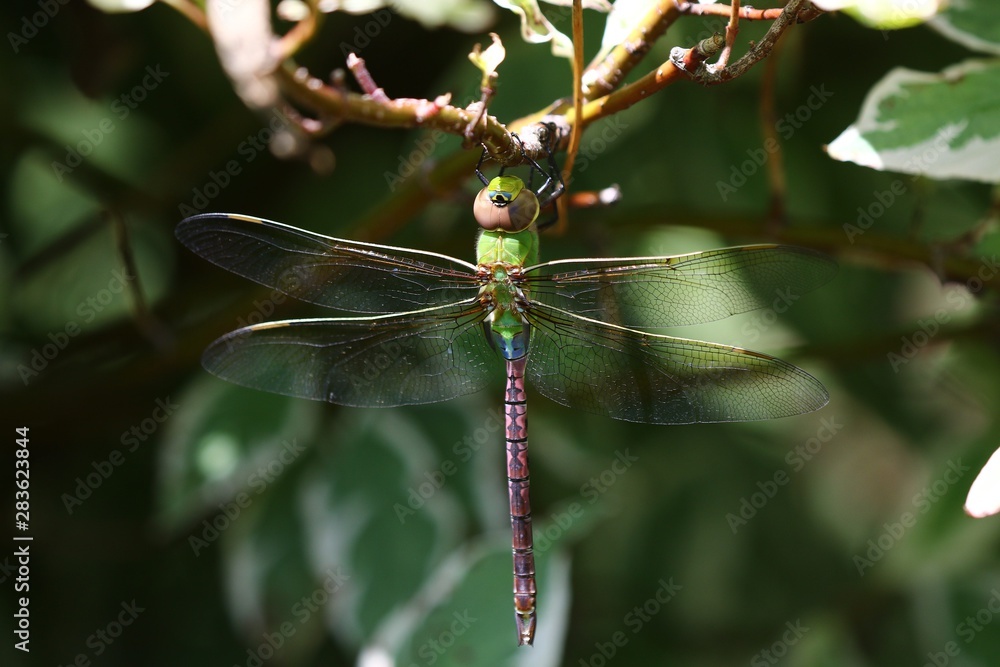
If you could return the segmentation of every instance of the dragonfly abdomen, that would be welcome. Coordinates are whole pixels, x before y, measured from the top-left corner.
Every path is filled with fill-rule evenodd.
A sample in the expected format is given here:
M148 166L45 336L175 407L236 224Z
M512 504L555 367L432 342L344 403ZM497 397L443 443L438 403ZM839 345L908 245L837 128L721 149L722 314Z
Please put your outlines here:
M507 454L508 482L512 536L515 617L519 644L533 644L536 620L536 589L531 512L529 494L530 480L528 458L526 399L524 388L524 371L527 357L507 361L507 379L505 395L505 435Z

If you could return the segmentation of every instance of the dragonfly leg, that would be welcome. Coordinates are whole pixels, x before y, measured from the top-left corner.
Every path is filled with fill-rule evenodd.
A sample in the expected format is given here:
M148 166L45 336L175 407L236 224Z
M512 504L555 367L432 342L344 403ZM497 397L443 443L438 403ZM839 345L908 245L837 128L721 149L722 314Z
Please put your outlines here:
M519 645L533 643L536 620L536 588L532 530L532 521L529 494L530 478L528 468L526 398L524 387L524 371L527 357L507 361L507 382L505 396L505 422L508 476L512 538L515 618Z

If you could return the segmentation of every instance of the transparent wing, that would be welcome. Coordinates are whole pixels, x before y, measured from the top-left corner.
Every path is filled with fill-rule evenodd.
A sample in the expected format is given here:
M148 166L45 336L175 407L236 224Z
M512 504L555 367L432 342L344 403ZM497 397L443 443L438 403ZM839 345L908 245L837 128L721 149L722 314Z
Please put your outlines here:
M214 341L201 358L205 368L222 379L244 386L275 393L357 407L381 407L438 402L480 390L499 366L480 325L485 315L477 302L465 302L428 310L374 317L295 320L266 323L238 329Z
M837 263L820 253L799 247L775 245L751 245L673 256L630 258L557 260L525 269L525 282L531 298L562 310L605 322L643 328L682 326L712 321L772 305L779 308L795 302L801 295L829 281L836 273Z
M415 310L457 302L478 292L474 265L445 255L401 248L343 240L312 233L283 224L249 216L211 213L189 217L178 225L175 232L178 239L195 253L223 268L301 300L332 308L361 313L383 313Z
M751 421L794 415L816 410L826 404L829 396L820 382L795 366L766 355L734 347L641 332L580 317L540 304L532 304L526 315L532 327L526 376L538 391L559 404L621 420L657 424L683 424L701 422Z

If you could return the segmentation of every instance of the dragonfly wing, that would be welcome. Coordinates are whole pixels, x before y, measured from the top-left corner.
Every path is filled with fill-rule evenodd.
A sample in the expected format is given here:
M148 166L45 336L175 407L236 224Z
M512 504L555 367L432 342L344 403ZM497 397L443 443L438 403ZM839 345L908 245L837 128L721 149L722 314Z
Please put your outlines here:
M776 245L751 245L673 256L630 258L557 260L525 269L526 286L532 298L560 309L601 321L641 328L681 326L713 321L771 305L782 308L795 301L803 294L829 281L836 273L837 263L821 253L799 247Z
M535 303L526 314L532 327L526 376L535 388L552 400L563 405L627 421L660 424L681 424L705 422L751 421L794 415L816 410L827 403L829 396L820 382L797 367L773 357L743 349L637 331L584 318Z
M423 311L371 317L292 320L260 324L236 330L216 340L205 351L202 361L206 369L223 379L244 386L275 393L357 407L382 407L439 402L482 389L492 374L490 347L479 324L486 316L477 302L465 302Z
M375 313L409 311L453 303L476 294L479 288L474 265L445 255L389 246L356 242L324 236L279 223L249 216L211 213L190 217L179 223L175 233L179 240L195 253L223 268L300 300L350 312Z

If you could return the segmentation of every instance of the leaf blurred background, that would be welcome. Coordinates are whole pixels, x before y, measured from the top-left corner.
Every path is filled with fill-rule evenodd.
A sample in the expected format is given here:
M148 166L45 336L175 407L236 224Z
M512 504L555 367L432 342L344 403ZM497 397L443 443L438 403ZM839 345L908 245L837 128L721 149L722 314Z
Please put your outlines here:
M781 132L789 223L778 229L766 222L769 205L758 110L764 65L725 85L708 88L682 83L590 128L583 138L573 189L621 186L624 200L615 208L574 213L569 234L542 237L543 258L669 254L776 239L824 249L842 264L834 283L773 309L675 333L775 353L815 373L831 391L831 403L818 413L766 423L664 427L621 423L564 409L529 391L532 432L532 496L539 550L539 630L535 647L517 649L511 614L509 532L499 408L500 388L441 405L370 411L309 403L228 386L200 369L197 357L210 340L249 321L318 315L190 255L172 237L185 208L246 213L336 236L369 238L471 259L475 230L470 213L474 180L395 226L372 212L392 201L395 180L461 150L457 138L347 124L330 135L315 162L276 159L264 146L266 122L246 109L223 74L209 38L164 4L131 14L107 14L73 0L4 6L1 22L13 53L0 60L4 194L0 248L0 388L6 438L16 426L30 426L32 483L31 655L5 648L13 664L195 665L605 665L995 665L1000 659L1000 520L972 521L961 510L967 487L1000 440L996 291L996 235L989 184L919 179L832 161L821 149L854 121L869 89L896 65L934 73L973 54L927 27L881 33L834 14L788 31L777 54L776 114L793 116ZM458 105L477 99L480 75L466 55L496 29L508 50L490 112L506 123L571 93L570 67L546 46L523 43L516 18L472 0L439 4L439 28L396 14L330 14L300 60L315 74L343 67L346 50L357 51L390 97L429 98L450 91ZM647 67L725 27L725 19L684 17L655 45ZM587 55L600 43L603 18L587 13ZM877 201L883 207L860 237L846 229ZM740 40L759 39L766 25L743 23ZM115 627L125 604L142 608L126 627ZM569 12L556 12L555 26L569 32ZM1 576L13 585L8 555Z

